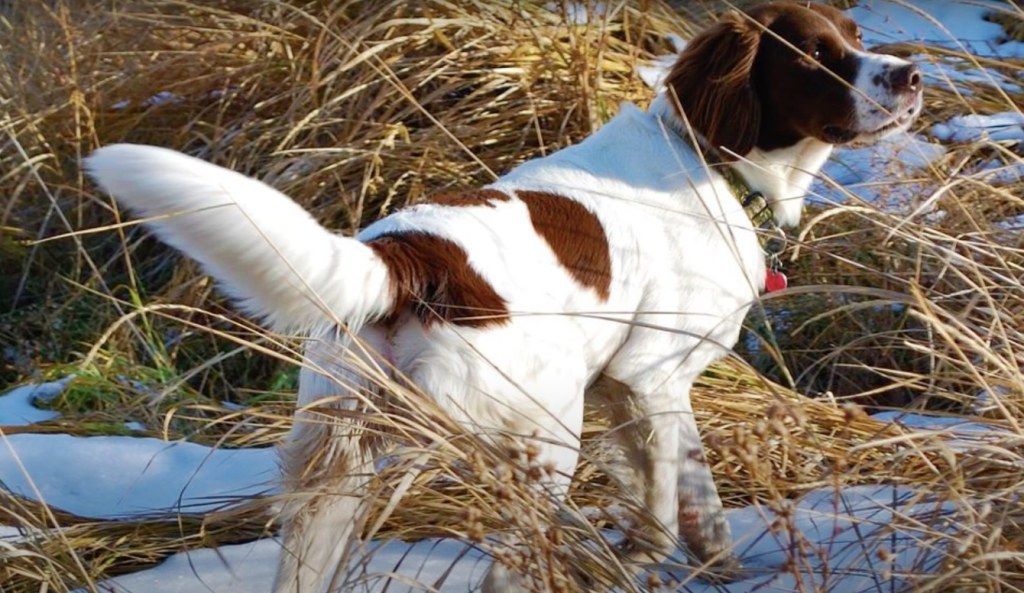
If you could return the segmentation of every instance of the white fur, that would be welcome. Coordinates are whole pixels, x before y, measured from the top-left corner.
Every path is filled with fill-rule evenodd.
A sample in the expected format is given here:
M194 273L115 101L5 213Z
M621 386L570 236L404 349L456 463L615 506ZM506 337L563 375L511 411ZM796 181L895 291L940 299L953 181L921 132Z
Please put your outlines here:
M119 144L100 148L86 159L86 169L100 186L136 215L153 219L148 226L163 240L202 263L232 297L237 298L248 313L263 318L271 327L283 331L306 331L343 322L352 324L381 314L391 306L387 269L371 250L357 241L329 233L296 203L263 183L172 150L149 146Z
M859 130L861 134L857 137L856 142L872 142L886 135L906 131L923 108L923 95L917 94L912 104L900 104L907 96L893 92L883 81L889 78L891 72L910 63L894 56L851 50L855 52L861 62L853 88Z
M88 171L123 204L142 217L161 238L200 261L250 311L277 327L312 334L299 391L300 412L282 457L290 497L285 504L285 551L275 586L276 593L322 591L355 536L374 452L359 445L359 425L323 422L313 407L356 407L327 399L367 385L355 368L367 358L349 350L335 327L344 322L358 327L361 340L378 351L458 421L475 430L536 437L542 460L559 471L543 485L562 497L576 463L585 397L612 407L619 428L615 431L638 478L626 486L649 513L650 537L663 553L675 545L677 534L704 560L729 558L730 537L689 402L689 389L700 373L734 346L746 313L764 286L765 260L755 230L723 178L708 171L682 135L664 94L645 112L629 104L599 131L579 144L520 166L490 186L514 198L485 206L459 207L426 204L405 209L368 227L354 240L328 233L291 200L259 182L180 154L152 147L120 145L103 148L87 160ZM509 305L510 323L477 328L443 323L425 327L409 313L388 329L374 323L392 304L386 267L362 241L401 231L428 232L461 245L473 267ZM607 300L578 283L560 264L545 239L535 232L526 205L514 196L519 189L552 192L583 205L601 221L611 254L611 286ZM785 149L744 154L736 168L774 204L779 224L797 224L807 188L832 146L809 139ZM486 591L517 592L527 588L520 576L499 566L486 578Z

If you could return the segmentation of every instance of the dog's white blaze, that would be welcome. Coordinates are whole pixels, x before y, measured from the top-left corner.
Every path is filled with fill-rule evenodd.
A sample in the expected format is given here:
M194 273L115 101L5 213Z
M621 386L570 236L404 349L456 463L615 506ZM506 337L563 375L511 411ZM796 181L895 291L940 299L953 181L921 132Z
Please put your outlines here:
M890 85L882 83L889 78L892 71L910 65L908 61L888 55L857 51L856 54L860 62L857 76L852 90L857 118L857 127L861 134L868 134L883 127L892 121L895 115L899 115L901 94L893 90ZM905 129L910 123L909 121L899 129Z

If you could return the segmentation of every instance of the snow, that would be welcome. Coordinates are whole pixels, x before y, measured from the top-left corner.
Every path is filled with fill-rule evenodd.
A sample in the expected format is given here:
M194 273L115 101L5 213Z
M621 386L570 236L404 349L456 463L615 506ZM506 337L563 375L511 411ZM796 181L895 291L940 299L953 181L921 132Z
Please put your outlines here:
M1003 40L1005 34L1000 24L984 20L985 15L992 12L1012 12L1013 8L1005 3L992 0L863 0L846 12L862 27L864 45L869 48L890 43L933 45L968 52L979 56L1008 58L1024 56L1024 43Z
M766 593L826 590L837 593L898 590L904 583L892 575L920 572L933 567L942 551L925 542L924 530L942 530L937 517L954 512L950 505L915 499L913 490L885 485L812 491L794 504L790 528L778 529L779 516L767 507L751 506L726 512L746 571L741 581L718 587L697 579L686 586L689 592ZM35 497L22 467L46 502L80 515L113 518L163 510L202 511L268 490L278 476L274 449L221 450L194 444L127 437L77 437L49 434L21 434L0 439L0 480L11 490L30 497ZM255 593L268 591L280 548L278 540L268 538L256 542L178 554L157 567L112 579L102 585L119 592L184 593L201 590L217 593ZM425 540L412 545L400 542L371 542L369 560L349 572L359 583L353 591L383 591L387 575L399 573L403 581L389 584L387 591L425 590L407 587L409 582L435 583L444 576L441 591L454 593L475 589L490 562L483 553L458 540ZM661 577L683 579L687 572L666 562ZM799 542L805 542L804 552L795 563L787 561ZM887 529L902 515L916 518L896 530ZM17 530L3 528L0 537L17 537ZM881 564L882 547L893 562Z
M943 415L919 414L897 411L885 411L872 414L873 418L884 421L893 422L916 433L943 436L945 444L950 450L967 453L989 444L1004 442L1008 439L1018 439L1018 435L1004 427L978 420L973 420L953 415ZM977 396L976 408L984 408L983 398L990 395L984 392Z
M857 147L840 147L835 150L809 191L808 200L832 204L845 202L850 194L885 209L905 210L907 204L917 201L923 189L920 183L895 181L901 179L913 179L913 173L930 166L946 153L946 147L930 142L922 136L908 133L895 136L869 146Z
M909 413L900 411L885 411L872 414L873 418L884 421L897 423L906 428L920 431L953 434L963 438L975 440L995 439L1010 434L1000 427L982 422L969 420L959 416L949 415L945 416Z
M100 518L112 518L172 510L199 512L211 510L240 497L269 492L278 476L274 449L215 449L187 442L167 442L156 439L121 436L76 437L62 434L19 434L0 438L0 485L27 498L40 498L49 504L78 515Z
M896 43L903 45L936 46L958 51L965 51L980 57L1003 58L1024 58L1024 43L1004 40L1005 32L1000 24L984 20L986 13L1014 11L1005 3L987 0L864 0L847 12L861 27L866 48ZM974 61L955 56L941 57L917 52L912 58L922 68L927 84L948 86L952 83L960 92L969 93L969 89L960 83L981 83L990 86L1000 86L1010 92L1019 92L1023 89L1013 77L992 69L982 68Z
M1017 112L1002 112L989 115L972 114L955 116L944 122L935 124L931 128L931 135L943 142L958 144L977 142L981 141L996 142L1009 146L1020 146L1024 139L1024 114ZM983 161L969 167L961 173L962 176L994 186L1018 183L1024 179L1024 159L1010 155L1003 159L995 158ZM1018 219L995 224L1004 228L1012 228L1017 227Z
M69 376L60 380L41 384L24 385L0 395L0 426L21 426L56 418L61 415L55 411L40 409L34 406L34 401L48 401L58 396L64 389L73 376Z
M993 186L998 186L1022 182L1024 179L1024 162L1018 162L1010 164L1003 164L997 161L991 161L984 164L980 170L972 174L971 177L978 180Z
M768 574L722 588L730 593L813 591L847 592L898 591L907 583L891 574L920 574L935 567L943 553L926 542L929 528L944 530L942 523L954 513L952 504L930 501L908 489L888 486L862 486L816 490L802 497L794 509L792 530L772 530L771 525L779 518L773 511L753 506L731 511L729 517L734 536L739 542L740 555L747 567L765 566ZM775 571L787 564L793 555L798 571ZM810 544L804 553L795 553L793 547L802 541ZM883 554L890 558L888 563L879 559ZM748 543L744 549L744 534ZM709 586L706 591L717 590Z
M933 136L944 141L958 143L974 142L979 140L1002 141L1012 141L1019 142L1024 140L1024 114L1017 112L1006 112L990 115L978 115L974 114L955 116L943 123L933 125L931 132Z
M914 54L907 58L918 65L925 77L925 85L951 89L968 96L974 93L972 86L977 85L989 87L998 87L1009 93L1024 93L1024 87L1019 84L1019 77L998 70L981 67L972 60L956 55Z
M912 490L884 485L837 489L824 489L811 492L794 505L791 528L771 528L780 518L768 508L751 506L726 512L746 571L742 579L724 586L699 580L689 581L684 590L691 593L785 593L826 590L835 593L899 591L904 582L891 575L920 572L935 565L943 553L927 543L926 529L942 529L942 519L952 514L951 506L915 498ZM182 593L203 590L213 593L268 593L274 567L281 552L278 539L266 539L255 542L178 554L157 567L107 581L100 586L116 592ZM347 576L352 591L421 591L438 584L441 592L458 593L477 589L490 561L479 551L457 540L430 539L411 544L396 541L370 544L369 561L352 569ZM667 568L659 573L663 580L687 578L686 571ZM901 523L900 517L911 517L905 524L921 521L916 528L901 527L897 533L887 527ZM795 563L789 563L796 542L808 544ZM386 584L391 573L403 575L403 580ZM879 559L883 554L892 558L888 563Z
M178 104L184 101L184 97L171 91L164 90L152 95L142 102L142 106L153 107L158 107L164 105ZM122 110L132 106L131 100L122 100L111 105L111 110Z
M216 550L203 549L177 554L155 568L112 579L101 584L99 590L115 593L190 593L194 591L206 591L210 593L269 593L281 550L279 539L264 539L249 543L220 547ZM411 544L396 541L371 545L372 559L365 568L353 571L349 577L349 588L343 589L354 593L383 590L387 573L398 573L415 582L434 584L441 581L440 591L453 593L474 590L482 578L490 562L479 552L456 540L430 539ZM396 579L387 586L388 593L430 589L409 586Z
M1020 146L1024 139L1024 114L1017 112L1003 112L990 115L971 114L954 116L945 122L934 124L931 129L932 136L944 142L959 144L983 141L1000 143L1009 146ZM964 177L995 186L1017 183L1024 179L1024 159L1008 155L1002 159L996 158L982 161L965 169L961 174ZM997 222L997 226L1008 229L1019 227L1019 219L1012 219L1007 221Z

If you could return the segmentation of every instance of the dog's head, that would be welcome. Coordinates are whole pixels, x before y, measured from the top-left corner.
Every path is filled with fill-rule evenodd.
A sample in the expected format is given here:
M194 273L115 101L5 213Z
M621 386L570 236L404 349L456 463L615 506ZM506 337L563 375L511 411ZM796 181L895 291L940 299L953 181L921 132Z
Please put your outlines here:
M713 146L743 156L755 147L767 151L793 145L808 137L830 144L870 142L908 128L922 107L922 76L915 65L902 59L865 51L856 23L833 7L807 3L779 2L760 6L743 15L732 11L689 43L666 78L666 85L691 126Z

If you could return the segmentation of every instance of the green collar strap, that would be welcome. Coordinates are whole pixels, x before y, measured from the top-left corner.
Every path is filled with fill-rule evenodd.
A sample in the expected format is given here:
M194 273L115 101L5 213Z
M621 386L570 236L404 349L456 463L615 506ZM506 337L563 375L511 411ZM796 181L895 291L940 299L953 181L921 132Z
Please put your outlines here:
M753 226L759 233L761 246L768 260L765 289L770 292L786 288L788 281L782 270L780 255L786 248L786 234L775 222L773 209L764 194L759 191L753 190L740 173L721 157L718 151L709 147L702 147L701 142L691 136L687 136L695 152L703 155L708 166L713 167L727 182L730 192L740 202Z
M766 229L775 227L774 220L774 213L766 197L759 191L753 190L740 173L722 158L718 150L704 146L702 142L690 136L690 143L696 152L702 153L708 166L713 168L724 177L733 196L740 202L753 225L757 229Z

